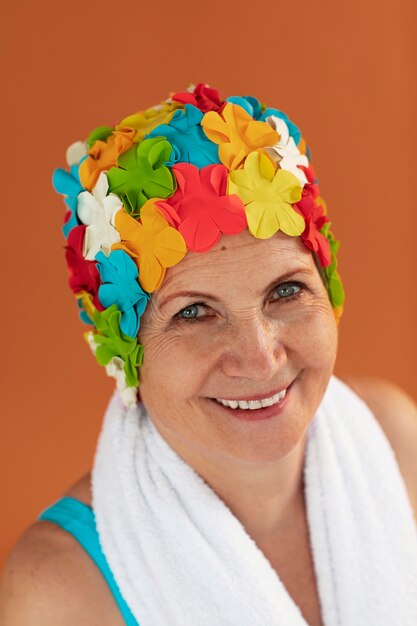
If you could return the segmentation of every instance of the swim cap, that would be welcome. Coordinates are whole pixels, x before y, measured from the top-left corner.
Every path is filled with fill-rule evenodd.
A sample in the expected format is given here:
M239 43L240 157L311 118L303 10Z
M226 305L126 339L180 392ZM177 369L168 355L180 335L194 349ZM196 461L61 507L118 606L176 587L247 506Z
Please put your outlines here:
M321 197L308 146L298 127L280 110L266 106L253 96L232 96L222 101L218 91L201 82L184 92L173 93L161 103L128 116L113 126L100 126L92 131L85 142L75 142L67 150L68 169L55 169L52 186L64 196L67 207L63 228L70 286L78 302L81 320L94 328L84 334L98 361L116 381L123 400L130 407L137 403L138 370L143 358L143 346L137 341L141 317L154 291L161 285L167 269L180 262L189 249L201 254L211 249L224 234L233 235L246 229L256 238L267 239L280 230L289 236L298 236L313 253L323 276L337 322L343 311L344 291L337 269L338 243L333 236L325 202Z

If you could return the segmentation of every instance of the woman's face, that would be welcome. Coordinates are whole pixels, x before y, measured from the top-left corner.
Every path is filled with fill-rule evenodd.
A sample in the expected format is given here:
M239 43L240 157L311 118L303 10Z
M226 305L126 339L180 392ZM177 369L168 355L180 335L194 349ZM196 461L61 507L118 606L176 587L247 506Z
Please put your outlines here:
M157 428L174 448L216 459L222 458L250 463L272 462L289 454L303 436L322 398L334 366L337 347L337 327L327 293L310 252L298 237L290 237L280 232L268 240L255 239L246 231L238 235L224 236L216 246L206 253L188 253L179 264L168 270L162 286L154 293L142 319L139 338L144 347L144 360L140 370L140 391L142 399ZM269 398L290 385L285 400L268 411L273 416L257 420L238 419L235 409L222 406L216 399L232 400ZM243 417L250 412L237 409Z

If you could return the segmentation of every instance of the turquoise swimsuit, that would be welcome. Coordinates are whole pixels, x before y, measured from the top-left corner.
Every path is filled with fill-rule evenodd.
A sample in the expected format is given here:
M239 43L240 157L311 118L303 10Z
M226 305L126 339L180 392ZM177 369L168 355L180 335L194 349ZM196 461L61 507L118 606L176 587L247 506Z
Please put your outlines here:
M127 626L139 626L139 625L122 596L100 546L94 513L91 507L72 497L65 496L46 509L39 515L38 519L52 521L60 526L75 537L90 556L100 570L108 584Z

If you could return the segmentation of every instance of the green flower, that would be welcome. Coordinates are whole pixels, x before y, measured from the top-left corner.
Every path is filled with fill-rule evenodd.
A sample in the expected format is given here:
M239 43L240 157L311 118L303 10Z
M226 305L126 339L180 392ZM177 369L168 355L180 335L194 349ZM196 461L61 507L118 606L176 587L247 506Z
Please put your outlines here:
M121 313L116 304L114 304L102 312L94 311L94 323L98 332L94 334L94 340L98 345L95 353L97 360L100 365L106 365L116 356L124 360L124 370L126 378L126 382L128 386L136 387L139 383L138 379L137 368L141 365L143 356L143 346L137 343L137 337L133 338L123 334L120 328Z
M163 136L144 140L139 144L135 144L128 150L118 157L118 167L112 167L107 173L109 184L109 191L118 195L122 201L128 214L136 218L140 216L140 209L147 200L154 197L165 198L172 195L175 189L175 182L170 170L164 163L170 159L172 148L171 144Z
M332 232L330 230L330 222L327 222L321 229L320 231L329 241L331 252L331 264L328 266L323 268L326 278L328 287L328 291L331 303L334 308L343 306L345 298L345 294L342 282L339 274L337 270L337 257L336 257L340 244L334 237Z
M94 144L98 140L105 141L113 131L113 128L108 126L100 126L91 131L88 137L87 142L87 146L90 150Z

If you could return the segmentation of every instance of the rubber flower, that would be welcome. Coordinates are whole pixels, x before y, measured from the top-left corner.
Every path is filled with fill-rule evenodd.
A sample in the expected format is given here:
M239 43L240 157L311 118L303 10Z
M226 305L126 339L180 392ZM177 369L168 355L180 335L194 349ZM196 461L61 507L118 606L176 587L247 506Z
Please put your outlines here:
M168 204L175 212L173 221L177 223L177 227L186 242L187 248L196 252L204 252L210 249L220 240L222 233L230 235L239 233L247 228L247 221L244 206L239 197L233 194L226 195L227 181L227 167L215 164L204 167L200 171L196 166L186 163L179 163L172 168L177 181L177 189L174 195L163 202L157 203L169 220L169 213Z
M245 109L249 115L251 115L254 119L258 119L262 114L262 108L260 103L258 99L252 96L232 96L227 98L226 97L226 102L230 102L238 105Z
M328 294L333 308L338 309L339 318L344 306L345 295L343 285L339 274L337 270L337 254L340 244L334 237L332 232L330 230L330 222L327 222L323 227L321 233L328 239L331 251L331 264L323 269L326 277Z
M165 101L160 104L155 105L143 111L140 111L123 119L120 124L116 125L115 129L118 130L124 127L129 127L134 129L136 134L135 140L140 141L157 126L163 124L168 124L176 110L183 108L179 102Z
M266 107L258 119L262 120L266 120L269 116L274 116L284 120L288 126L290 136L294 139L295 143L298 147L301 140L301 132L297 126L293 123L285 113L277 109L268 107Z
M319 230L312 216L304 216L306 226L301 236L305 245L317 254L321 267L327 267L331 262L331 255L329 242L325 236Z
M76 295L80 292L86 292L91 294L94 305L97 309L102 310L103 308L98 299L98 290L100 282L100 277L95 262L85 260L82 252L85 233L87 227L83 225L75 227L70 231L65 249L65 255L69 277L69 286Z
M65 220L62 229L63 235L67 238L70 232L75 226L79 225L76 212L77 204L77 196L83 189L78 175L79 165L72 165L68 171L64 169L60 168L55 169L52 179L52 183L55 191L63 195L66 206L67 205L68 209L65 214Z
M80 311L79 315L81 320L85 323L93 325L93 315L96 308L93 303L93 299L92 294L85 291L80 291L75 294ZM102 307L99 308L102 310Z
M316 252L321 266L326 268L331 262L331 254L330 245L328 239L322 234L321 229L329 220L326 214L326 210L324 202L319 196L319 192L313 167L311 165L308 167L302 167L308 182L303 188L301 200L293 205L295 210L304 217L305 223L305 229L301 235L304 243L308 248Z
M116 386L125 405L130 408L136 406L137 402L137 387L129 386L126 381L125 366L125 362L121 357L115 356L105 365L105 369L108 376L114 378L116 381ZM96 355L96 351L100 344L95 341L95 334L92 330L88 332L84 333L84 337L91 349L94 355Z
M115 379L117 388L124 403L129 408L133 408L137 403L137 387L127 385L125 369L125 361L121 358L115 355L105 367L107 375ZM142 349L143 350L142 346L139 344Z
M301 138L297 146L297 147L301 154L302 154L306 155L309 162L311 161L311 155L310 150L306 143L305 139L302 136Z
M134 217L138 217L142 206L148 199L154 197L165 198L174 192L174 180L169 168L165 166L165 162L169 160L172 150L172 145L164 138L158 137L144 140L139 144L135 144L126 152L119 157L118 167L112 167L107 174L111 191L117 194L122 200L126 211Z
M58 167L53 173L52 182L53 186L56 191L64 196L64 200L69 210L65 213L64 223L61 229L66 239L71 229L80 224L79 223L76 212L78 199L77 198L78 194L84 190L79 177L79 170L80 162L86 158L86 147L84 142L75 142L68 147L66 154L66 160L69 167L69 171Z
M295 143L293 138L289 134L289 130L286 122L282 119L272 115L266 118L266 122L278 133L280 138L274 146L265 147L264 150L272 157L275 162L279 163L279 167L284 170L288 171L295 175L299 180L301 185L307 184L307 179L305 173L299 166L307 167L309 162L306 156L301 154Z
M113 132L113 127L109 126L101 126L97 127L89 133L87 140L88 149L91 149L97 141L101 141L106 142L109 137Z
M121 242L113 245L113 249L121 249L128 253L134 260L139 268L139 281L142 288L149 293L155 291L161 284L166 272L166 268L176 265L186 255L186 246L182 235L174 228L170 224L155 203L159 198L148 200L142 207L140 220L133 219L123 208L117 212L114 219L115 226L121 237Z
M154 128L152 132L147 135L148 138L161 137L165 137L170 143L172 147L172 153L166 165L171 166L178 162L184 162L191 163L200 168L213 163L220 163L218 155L218 146L207 138L200 124L204 114L195 106L190 104L185 104L185 110L176 111L168 124L163 124Z
M265 122L256 121L239 105L227 103L220 113L212 112L206 113L201 121L204 131L210 140L219 145L219 157L221 162L230 169L235 169L241 166L247 155L258 148L273 145L279 140L279 135Z
M180 103L193 105L198 108L201 112L205 113L209 111L218 111L223 107L224 103L221 99L218 90L210 87L209 85L202 83L198 83L193 89L192 91L180 92L174 93L171 97L172 100Z
M67 148L66 155L66 159L68 166L79 165L82 160L87 156L87 147L84 141L77 141L72 144Z
M256 151L248 155L243 169L230 172L229 176L228 193L236 193L242 200L244 204L250 233L258 238L265 239L270 237L279 230L291 236L300 236L305 226L304 219L290 206L301 198L302 189L297 178L291 173L281 169L275 170L274 164L266 154L261 151Z
M140 319L150 298L149 294L143 291L138 282L138 269L136 264L127 253L122 250L113 250L108 257L101 251L96 254L96 258L101 279L101 284L98 291L98 297L101 304L106 308L116 304L121 313L120 329L123 333L131 337L136 337L140 324Z
M119 156L131 147L136 135L135 130L127 127L123 127L116 130L109 135L105 141L98 139L88 151L88 156L81 165L79 171L81 183L86 189L91 191L95 185L101 172L104 172L117 165Z
M109 185L105 172L101 173L95 186L92 192L84 191L79 194L77 210L78 217L82 224L87 226L84 239L83 255L88 260L94 260L98 251L102 250L108 254L113 243L120 241L120 237L112 222L115 213L123 206L121 200L114 194L107 195Z
M98 345L95 351L96 358L100 365L106 365L115 357L121 358L124 362L123 370L124 370L127 385L133 387L139 385L137 369L142 364L143 346L137 342L136 338L129 337L123 334L120 328L120 323L121 313L115 304L101 312L94 310L94 323L98 332L94 334L94 340Z

